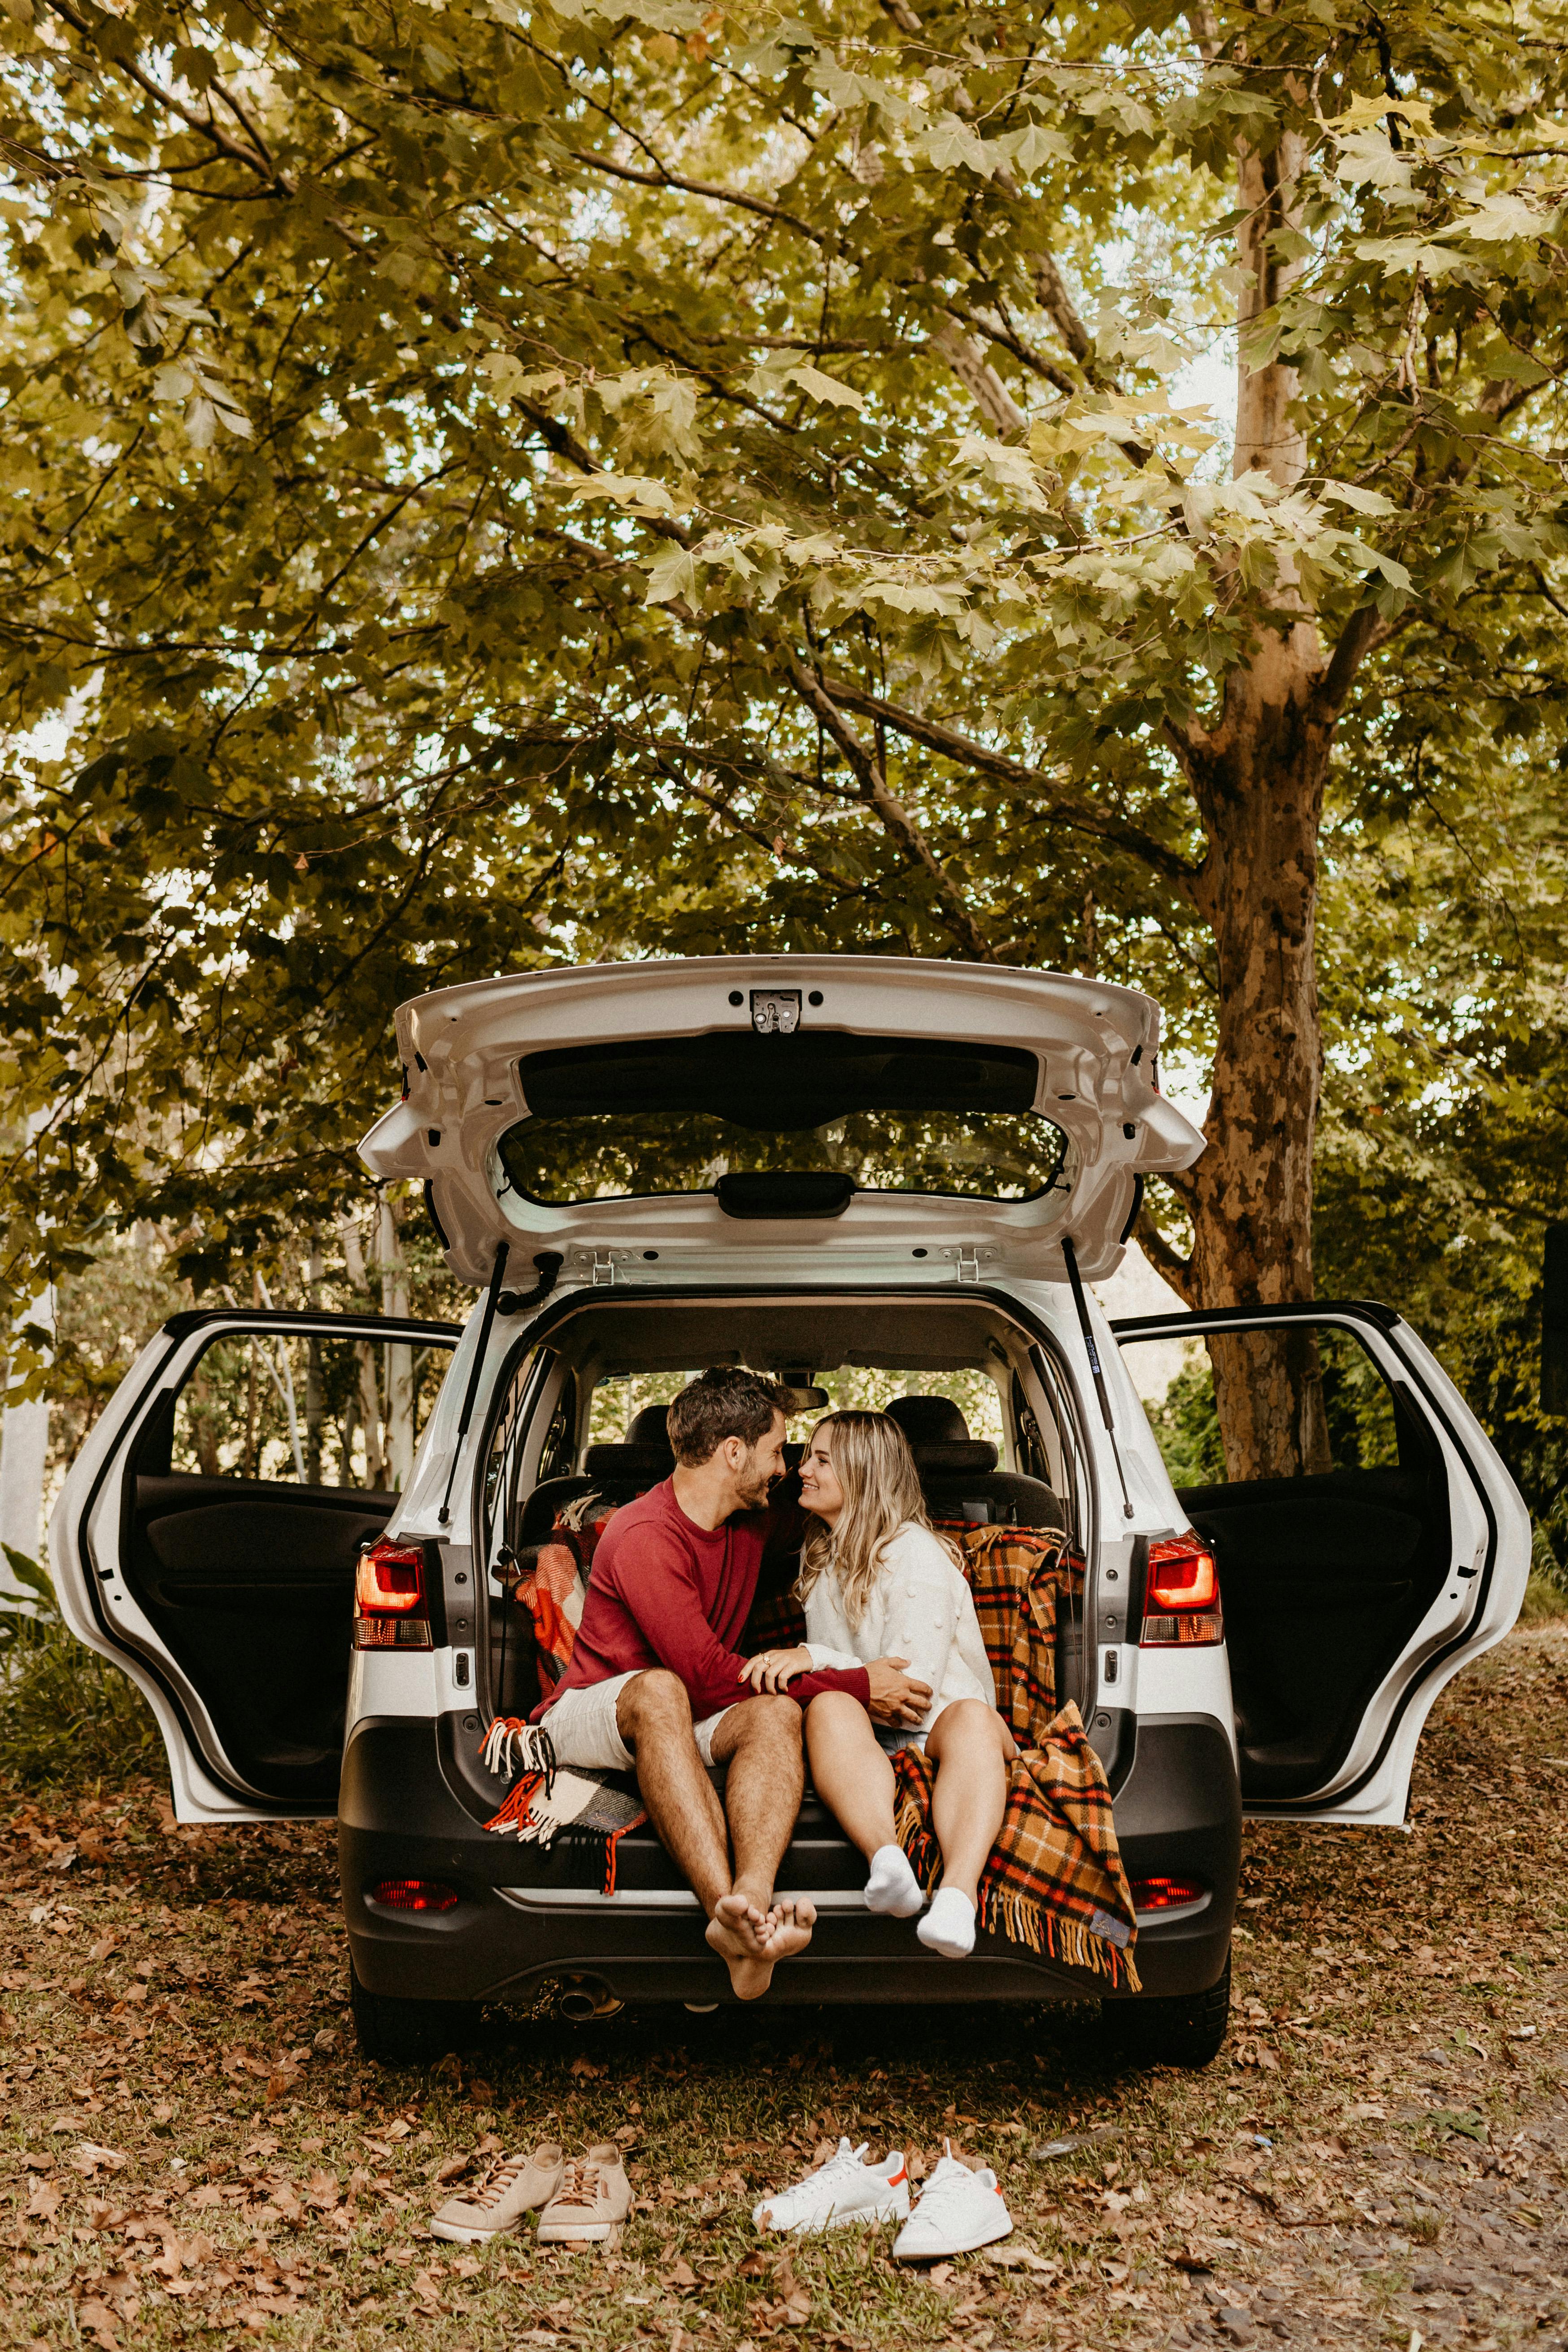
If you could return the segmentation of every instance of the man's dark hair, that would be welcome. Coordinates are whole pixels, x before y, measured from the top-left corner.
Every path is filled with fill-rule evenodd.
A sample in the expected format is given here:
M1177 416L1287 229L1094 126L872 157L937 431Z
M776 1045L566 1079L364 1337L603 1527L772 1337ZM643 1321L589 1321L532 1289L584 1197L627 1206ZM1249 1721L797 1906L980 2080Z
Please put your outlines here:
M670 1443L679 1465L694 1468L707 1462L724 1440L733 1435L752 1448L772 1430L774 1414L784 1410L784 1394L775 1383L748 1370L731 1366L708 1369L677 1396L668 1407L668 1426Z

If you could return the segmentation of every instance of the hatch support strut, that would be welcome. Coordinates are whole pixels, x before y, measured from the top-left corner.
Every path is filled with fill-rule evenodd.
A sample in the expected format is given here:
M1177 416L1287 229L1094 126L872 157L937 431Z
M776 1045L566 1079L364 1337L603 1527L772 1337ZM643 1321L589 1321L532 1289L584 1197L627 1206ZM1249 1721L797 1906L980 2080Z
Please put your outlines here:
M1087 1349L1092 1377L1122 1493L1124 1519L1135 1517L1128 1491L1107 1390L1089 1315L1075 1245L1070 1236L1064 1236L1061 1245L1081 1332Z

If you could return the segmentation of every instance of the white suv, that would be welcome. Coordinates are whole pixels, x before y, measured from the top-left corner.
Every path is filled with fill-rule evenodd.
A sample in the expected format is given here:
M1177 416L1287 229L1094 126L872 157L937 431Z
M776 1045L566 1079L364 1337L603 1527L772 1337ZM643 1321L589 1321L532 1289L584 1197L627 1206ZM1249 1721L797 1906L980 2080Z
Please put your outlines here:
M1128 2034L1149 2054L1203 2063L1223 2038L1242 1815L1396 1824L1423 1720L1443 1684L1512 1624L1528 1576L1529 1520L1500 1458L1436 1360L1391 1308L1348 1301L1106 1322L1088 1287L1118 1266L1146 1173L1191 1165L1204 1139L1158 1091L1159 1009L1142 993L1079 977L889 958L784 956L620 964L500 978L427 994L397 1013L405 1092L362 1146L379 1181L420 1181L451 1269L483 1293L465 1326L221 1310L176 1316L142 1351L72 1468L51 1528L55 1584L74 1632L132 1675L159 1717L183 1822L337 1814L356 2021L368 2051L407 2059L447 2047L489 2003L568 1980L580 2009L614 1998L707 2005L730 1996L691 1896L647 1827L621 1840L613 1894L583 1847L520 1845L484 1828L503 1793L479 1753L492 1717L526 1714L539 1694L532 1633L503 1582L584 1494L623 1501L669 1473L660 1412L622 1415L616 1442L593 1442L639 1383L738 1361L799 1384L879 1373L916 1396L900 1407L937 1518L1064 1527L1085 1570L1082 1600L1058 1627L1058 1692L1077 1699L1110 1778L1121 1850L1139 1906L1141 1994L1115 2001ZM955 1969L861 1906L858 1856L808 1794L779 1885L814 1896L821 1921L808 1955L775 1973L772 2001L1100 1999L1101 1984L994 1937ZM1321 1383L1330 1441L1312 1475L1227 1484L1204 1404L1204 1337L1237 1350L1304 1352ZM1174 1489L1140 1399L1173 1370L1194 1477ZM971 1432L952 1398L967 1381L1002 1442ZM358 1405L366 1381L388 1402L382 1433ZM1133 1378L1126 1359L1152 1347L1158 1378Z

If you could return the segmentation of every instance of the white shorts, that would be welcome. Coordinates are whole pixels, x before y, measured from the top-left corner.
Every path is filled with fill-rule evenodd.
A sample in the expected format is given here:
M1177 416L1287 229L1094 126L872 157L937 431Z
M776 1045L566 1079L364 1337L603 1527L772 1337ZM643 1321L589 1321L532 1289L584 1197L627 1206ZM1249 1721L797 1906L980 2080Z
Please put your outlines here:
M635 1770L635 1758L619 1733L616 1700L638 1669L592 1684L570 1688L554 1700L541 1720L551 1735L558 1764L584 1770ZM693 1732L699 1755L705 1765L713 1766L711 1741L729 1707L693 1724Z

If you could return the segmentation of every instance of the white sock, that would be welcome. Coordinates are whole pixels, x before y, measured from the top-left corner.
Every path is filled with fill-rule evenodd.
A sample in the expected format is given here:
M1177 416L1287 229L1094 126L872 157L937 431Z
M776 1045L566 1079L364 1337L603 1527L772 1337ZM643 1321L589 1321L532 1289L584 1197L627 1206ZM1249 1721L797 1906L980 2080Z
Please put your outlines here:
M944 1957L957 1958L971 1955L975 1942L975 1906L956 1889L942 1887L934 1896L929 1912L920 1922L916 1931L921 1942Z
M879 1848L872 1857L864 1897L867 1907L872 1912L904 1918L915 1916L923 1907L925 1898L910 1864L900 1846L892 1842Z

